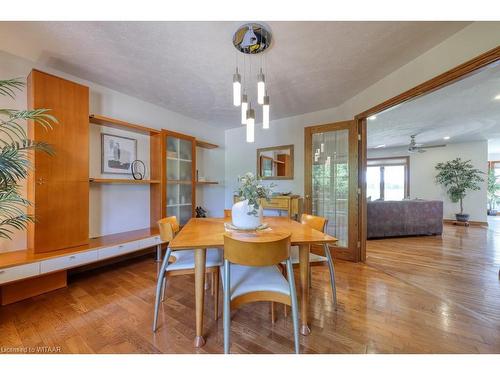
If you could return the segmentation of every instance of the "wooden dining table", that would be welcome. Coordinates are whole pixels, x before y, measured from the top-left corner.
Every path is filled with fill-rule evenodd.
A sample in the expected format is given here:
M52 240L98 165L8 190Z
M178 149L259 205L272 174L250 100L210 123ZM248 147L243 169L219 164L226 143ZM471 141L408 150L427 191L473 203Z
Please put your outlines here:
M223 249L224 245L225 222L230 222L231 218L192 218L168 245L172 250L195 249L195 288L196 334L194 341L196 348L205 345L205 340L203 336L203 324L205 281L206 248L218 248ZM264 221L269 227L263 231L259 231L259 235L275 232L291 232L291 245L299 246L299 261L301 297L300 302L300 316L301 320L300 331L302 335L307 335L311 332L308 323L309 277L310 270L309 263L310 244L335 244L337 239L291 219L286 217L265 217ZM250 234L246 230L241 232L242 239ZM159 280L163 279L165 270L161 268ZM232 236L238 236L238 232L233 231Z

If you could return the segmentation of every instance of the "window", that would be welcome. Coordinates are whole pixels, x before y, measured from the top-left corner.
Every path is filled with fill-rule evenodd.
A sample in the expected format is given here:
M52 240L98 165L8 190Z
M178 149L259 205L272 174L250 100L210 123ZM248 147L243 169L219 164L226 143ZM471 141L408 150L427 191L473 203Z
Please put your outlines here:
M371 200L381 199L384 200L402 200L406 197L409 197L409 157L403 157L386 158L372 159L368 159L367 164L367 173L366 177L367 187L367 197L371 197Z

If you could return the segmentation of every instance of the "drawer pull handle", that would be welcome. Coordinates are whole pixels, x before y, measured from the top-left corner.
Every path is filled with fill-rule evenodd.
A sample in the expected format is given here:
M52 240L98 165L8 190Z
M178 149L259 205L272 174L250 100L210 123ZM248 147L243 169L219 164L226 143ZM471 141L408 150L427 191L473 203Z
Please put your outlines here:
M119 245L119 247L120 249L124 247L124 245Z
M75 256L70 256L69 259L73 260L74 258L75 260Z
M5 270L0 270L0 274L6 273L5 272Z

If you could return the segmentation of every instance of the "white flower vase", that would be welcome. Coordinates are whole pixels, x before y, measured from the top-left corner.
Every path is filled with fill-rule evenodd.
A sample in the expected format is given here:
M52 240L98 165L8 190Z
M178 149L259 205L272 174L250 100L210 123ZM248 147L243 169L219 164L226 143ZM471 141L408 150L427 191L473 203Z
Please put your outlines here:
M249 212L253 211L253 205L248 205L248 200L244 200L236 203L232 207L232 223L235 227L243 229L255 229L261 225L263 217L263 210L260 205L256 215L249 214Z

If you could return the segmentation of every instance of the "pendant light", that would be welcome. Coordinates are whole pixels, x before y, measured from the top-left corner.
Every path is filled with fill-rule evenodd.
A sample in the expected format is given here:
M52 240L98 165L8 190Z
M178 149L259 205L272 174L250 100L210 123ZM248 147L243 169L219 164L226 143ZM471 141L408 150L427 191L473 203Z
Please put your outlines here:
M253 143L254 141L254 137L255 113L250 104L246 113L246 142L249 143Z
M264 96L263 105L263 129L269 129L269 109L270 111L269 104L269 96L267 95Z
M248 103L248 99L246 94L243 94L241 100L241 122L243 125L247 123L247 115Z
M263 73L261 68L259 73L257 76L257 100L258 104L264 104L265 88L265 77Z
M236 72L233 76L233 102L234 106L240 106L241 104L241 77L238 71L238 68L236 68Z

